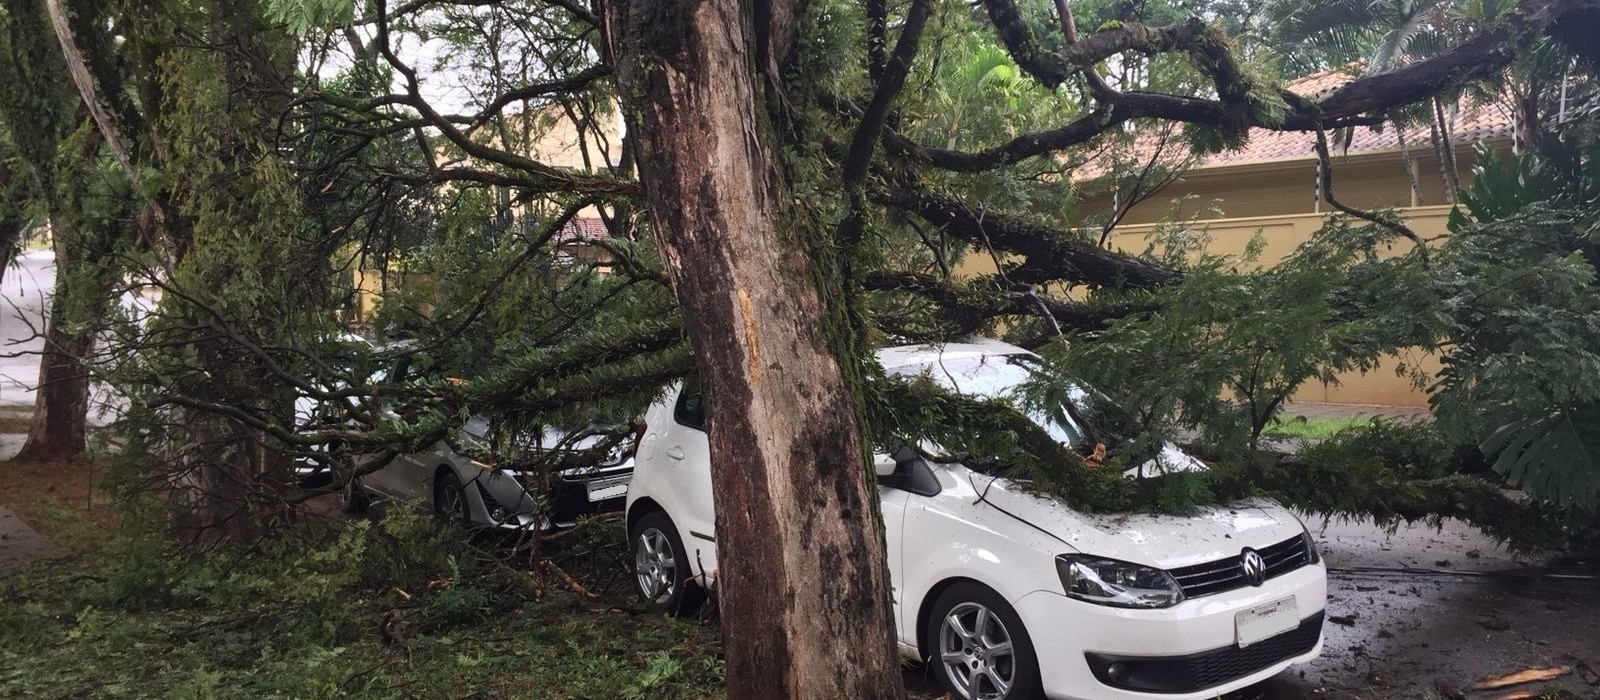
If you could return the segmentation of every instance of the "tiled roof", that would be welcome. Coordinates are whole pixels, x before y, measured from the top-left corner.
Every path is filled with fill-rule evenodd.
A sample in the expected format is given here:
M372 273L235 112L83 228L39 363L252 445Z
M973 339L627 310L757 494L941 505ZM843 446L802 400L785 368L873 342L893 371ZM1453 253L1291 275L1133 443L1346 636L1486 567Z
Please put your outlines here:
M590 240L610 237L610 233L603 220L597 217L578 217L572 219L555 237L557 243L562 244L582 243Z
M1285 160L1310 160L1315 158L1315 136L1314 132L1276 131L1257 127L1252 128L1242 149L1207 155L1191 168L1206 168ZM1456 144L1466 144L1480 140L1509 139L1511 135L1513 120L1508 111L1499 104L1477 104L1463 99L1457 112L1454 133ZM1338 142L1329 143L1335 155L1393 151L1399 150L1399 139L1392 125L1386 125L1381 131L1365 127L1355 129L1347 151L1341 151ZM1291 91L1308 98L1321 96L1351 81L1356 75L1351 68L1341 68L1307 75L1290 82L1286 87ZM1426 123L1405 128L1406 143L1412 148L1431 149L1432 140ZM1148 159L1150 154L1156 152L1156 136L1142 134L1135 141L1129 154L1137 163ZM1075 173L1078 179L1088 179L1101 174L1092 162ZM1175 161L1183 158L1184 148L1168 149Z

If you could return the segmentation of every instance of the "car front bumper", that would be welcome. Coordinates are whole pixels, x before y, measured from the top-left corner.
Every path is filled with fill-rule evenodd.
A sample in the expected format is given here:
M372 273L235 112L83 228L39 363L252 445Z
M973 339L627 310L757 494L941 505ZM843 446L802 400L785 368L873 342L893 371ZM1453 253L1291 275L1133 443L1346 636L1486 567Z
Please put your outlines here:
M1313 659L1320 653L1322 621L1326 598L1326 569L1317 563L1271 579L1263 585L1192 599L1170 608L1157 610L1134 610L1094 605L1050 591L1037 591L1021 598L1015 606L1034 644L1046 695L1057 700L1209 700L1269 678L1293 664ZM1236 614L1290 597L1295 598L1299 627L1241 648L1237 646Z
M470 520L476 526L506 531L527 531L548 529L548 521L538 515L535 500L519 478L509 473L484 472L477 478L469 480L466 485L466 497Z

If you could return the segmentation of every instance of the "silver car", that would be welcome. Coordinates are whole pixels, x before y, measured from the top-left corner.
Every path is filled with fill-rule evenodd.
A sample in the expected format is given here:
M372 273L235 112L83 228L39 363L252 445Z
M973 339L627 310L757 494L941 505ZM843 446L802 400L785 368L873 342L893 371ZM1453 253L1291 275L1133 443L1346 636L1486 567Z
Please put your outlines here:
M621 510L633 471L631 439L617 439L613 433L593 428L574 435L551 429L532 436L518 436L516 455L501 466L492 466L461 454L443 439L426 451L399 455L383 466L356 478L346 501L352 509L361 509L373 494L424 508L440 519L499 529L525 530L572 526L582 516ZM488 452L492 446L488 420L474 416L457 432L458 445Z
M520 530L570 526L585 515L621 510L633 469L632 447L635 436L624 430L595 426L572 432L551 428L521 432L496 441L489 420L474 415L448 440L440 440L421 452L401 454L354 479L340 494L347 511L363 512L375 496L411 504L433 513L436 517L490 528ZM329 488L335 483L331 450L323 445L297 457L295 464L296 477L303 488ZM344 422L344 411L302 396L296 403L296 427L308 431ZM404 352L373 375L373 383L403 383L420 375ZM461 453L505 455L493 466ZM365 471L377 455L354 455L357 471ZM387 419L400 419L395 407L381 404L376 409ZM405 350L407 345L389 345L378 351Z

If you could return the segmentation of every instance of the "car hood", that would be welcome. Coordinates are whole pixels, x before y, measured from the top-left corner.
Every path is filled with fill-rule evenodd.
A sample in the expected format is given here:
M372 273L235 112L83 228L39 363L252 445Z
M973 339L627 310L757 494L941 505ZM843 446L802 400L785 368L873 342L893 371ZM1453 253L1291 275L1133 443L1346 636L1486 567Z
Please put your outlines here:
M1086 514L1074 510L1056 498L1031 493L1022 485L1003 479L973 473L973 485L984 503L1054 536L1081 553L1169 569L1238 556L1243 547L1262 548L1302 534L1303 526L1293 513L1271 501L1256 499L1230 504L1201 507L1188 515L1117 514Z

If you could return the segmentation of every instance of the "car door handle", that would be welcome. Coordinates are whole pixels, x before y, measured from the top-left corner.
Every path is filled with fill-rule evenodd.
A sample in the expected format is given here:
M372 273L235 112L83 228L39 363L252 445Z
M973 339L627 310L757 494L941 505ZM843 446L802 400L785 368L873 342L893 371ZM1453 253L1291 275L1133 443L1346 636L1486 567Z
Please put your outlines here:
M681 447L673 447L666 450L666 455L671 459L679 461L685 459L686 455L684 451Z

